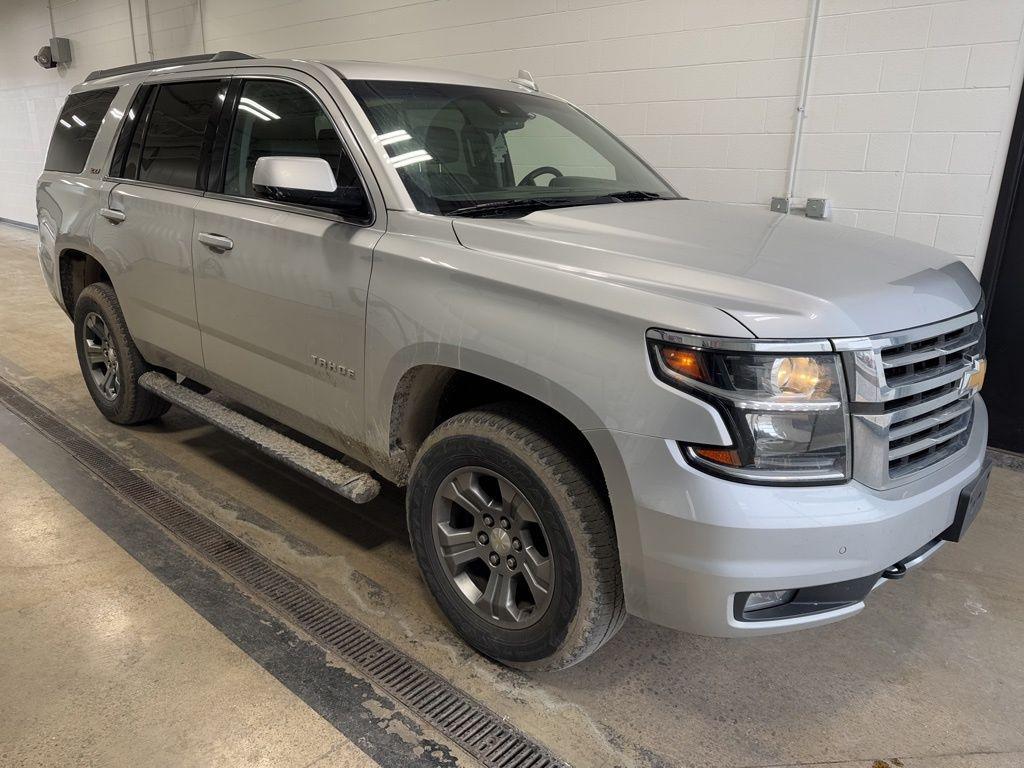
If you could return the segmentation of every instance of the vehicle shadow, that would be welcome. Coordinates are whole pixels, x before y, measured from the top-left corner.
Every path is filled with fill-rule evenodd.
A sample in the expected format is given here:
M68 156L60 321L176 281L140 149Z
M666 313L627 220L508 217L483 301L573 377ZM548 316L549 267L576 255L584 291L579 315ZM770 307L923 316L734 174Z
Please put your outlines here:
M295 470L275 460L249 445L208 425L205 421L180 409L174 409L157 421L134 429L141 431L168 436L178 435L180 444L195 453L197 467L209 462L254 488L257 493L267 496L271 504L286 507L297 511L364 549L373 549L390 542L399 542L408 549L408 533L405 520L404 493L395 486L382 480L380 496L366 504L356 504L338 496ZM341 455L262 416L232 404L235 409L254 419L271 426L298 441L337 457Z

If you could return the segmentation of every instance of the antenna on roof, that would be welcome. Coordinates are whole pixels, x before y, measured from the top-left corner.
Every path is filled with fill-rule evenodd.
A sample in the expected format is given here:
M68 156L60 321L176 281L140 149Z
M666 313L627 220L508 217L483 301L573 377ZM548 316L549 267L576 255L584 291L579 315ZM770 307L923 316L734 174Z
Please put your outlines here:
M527 88L533 91L539 91L538 87L532 75L528 70L520 69L516 77L511 79L510 82Z

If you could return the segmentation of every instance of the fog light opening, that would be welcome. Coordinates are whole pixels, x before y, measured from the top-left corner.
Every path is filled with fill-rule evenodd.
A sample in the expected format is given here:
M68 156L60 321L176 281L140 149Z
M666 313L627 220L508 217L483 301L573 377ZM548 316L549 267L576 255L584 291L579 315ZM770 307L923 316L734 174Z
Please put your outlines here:
M746 599L743 610L744 613L752 612L780 606L790 602L796 594L796 590L776 590L774 591L763 591L750 593Z

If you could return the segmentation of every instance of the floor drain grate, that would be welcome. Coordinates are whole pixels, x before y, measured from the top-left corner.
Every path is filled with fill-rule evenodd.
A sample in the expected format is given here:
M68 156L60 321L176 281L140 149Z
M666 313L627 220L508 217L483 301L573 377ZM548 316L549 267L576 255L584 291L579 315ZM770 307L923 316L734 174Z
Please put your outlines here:
M319 643L357 668L370 680L485 765L497 768L552 768L569 765L551 754L548 750L502 718L343 612L312 588L262 556L209 519L136 472L7 381L0 379L0 401L77 459L112 488L309 634Z

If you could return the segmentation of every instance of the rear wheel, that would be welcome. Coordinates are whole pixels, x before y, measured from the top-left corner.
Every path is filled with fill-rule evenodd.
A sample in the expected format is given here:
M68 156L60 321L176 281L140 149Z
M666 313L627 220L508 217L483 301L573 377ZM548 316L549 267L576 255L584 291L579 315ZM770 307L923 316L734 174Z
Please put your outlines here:
M74 314L75 339L81 369L88 389L97 407L107 419L119 424L129 425L143 423L162 416L171 405L138 386L138 376L151 369L142 358L130 335L112 286L105 283L93 283L84 289L76 302Z
M437 428L422 445L412 469L408 495L409 528L413 547L426 583L457 630L475 649L503 663L528 669L557 669L575 664L594 652L617 632L625 617L616 542L609 507L575 453L548 436L542 421L507 404L457 415Z

